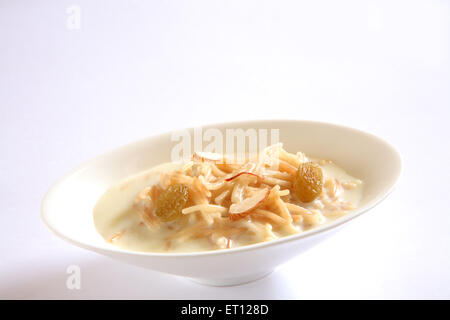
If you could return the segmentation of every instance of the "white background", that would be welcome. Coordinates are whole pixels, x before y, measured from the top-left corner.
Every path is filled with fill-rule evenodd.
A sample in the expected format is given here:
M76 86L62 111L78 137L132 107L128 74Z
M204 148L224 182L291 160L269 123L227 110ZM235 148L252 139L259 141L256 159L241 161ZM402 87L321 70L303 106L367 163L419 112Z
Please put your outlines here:
M448 1L78 1L2 1L0 8L0 298L119 298L178 299L187 298L230 299L388 298L450 298L450 211L449 207L450 69L450 7ZM404 162L404 172L396 190L379 206L357 219L329 240L282 266L268 278L243 286L220 288L200 286L187 280L123 264L65 243L49 232L39 219L40 201L50 185L74 166L115 147L158 133L212 122L272 118L312 119L347 125L373 133L391 142L401 152ZM66 267L80 265L82 286L79 291L66 289ZM81 11L81 29L67 28L69 5L77 5Z

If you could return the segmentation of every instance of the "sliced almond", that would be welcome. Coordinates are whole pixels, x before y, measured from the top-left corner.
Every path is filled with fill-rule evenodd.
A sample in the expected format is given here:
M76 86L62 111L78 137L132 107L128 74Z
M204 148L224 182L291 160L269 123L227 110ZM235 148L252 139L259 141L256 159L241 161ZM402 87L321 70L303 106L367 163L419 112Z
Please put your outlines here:
M218 153L206 152L194 152L192 159L193 161L206 162L218 162L222 160L223 158L223 156L222 155Z
M245 216L253 210L261 205L266 200L270 193L270 189L265 188L256 192L251 196L238 203L232 204L229 209L229 215L231 220L239 219Z

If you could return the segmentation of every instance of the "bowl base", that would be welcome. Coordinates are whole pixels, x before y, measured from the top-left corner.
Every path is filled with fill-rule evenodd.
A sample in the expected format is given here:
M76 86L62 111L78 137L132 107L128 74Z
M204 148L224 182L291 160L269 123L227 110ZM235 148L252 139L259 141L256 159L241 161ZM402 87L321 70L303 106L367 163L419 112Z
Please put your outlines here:
M227 278L212 279L208 278L188 278L192 281L203 285L214 286L235 286L244 284L258 280L263 278L267 276L273 272L273 270L265 271L248 275L239 277Z

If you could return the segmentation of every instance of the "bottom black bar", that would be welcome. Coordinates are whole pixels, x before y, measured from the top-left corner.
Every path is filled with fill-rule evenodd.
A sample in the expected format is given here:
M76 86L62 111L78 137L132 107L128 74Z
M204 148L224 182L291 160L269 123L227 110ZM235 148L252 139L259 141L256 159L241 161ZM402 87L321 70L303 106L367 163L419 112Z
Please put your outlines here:
M65 312L56 314L61 319L66 315L83 318L96 315L101 319L112 317L116 319L128 319L134 315L145 318L154 319L279 319L283 316L289 316L293 319L301 319L306 317L321 318L326 315L362 319L368 316L384 318L397 315L403 317L410 315L416 317L422 315L428 318L433 315L440 316L450 308L449 300L430 301L408 300L360 300L356 301L346 300L308 300L304 301L296 300L176 300L163 300L136 301L130 300L44 300L40 301L34 300L4 300L0 302L3 313L10 307L16 316L31 310L35 314L50 314L54 305L62 308Z

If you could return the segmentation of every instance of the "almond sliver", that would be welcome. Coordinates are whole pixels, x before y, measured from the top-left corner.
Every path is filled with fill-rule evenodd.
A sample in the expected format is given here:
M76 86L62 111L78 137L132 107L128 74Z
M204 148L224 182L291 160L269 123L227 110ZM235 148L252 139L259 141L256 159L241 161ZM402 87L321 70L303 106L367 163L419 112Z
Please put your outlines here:
M269 195L271 189L265 188L255 192L251 197L249 197L238 203L232 204L229 209L230 218L233 219L233 215L237 215L241 217L253 210L261 205Z

